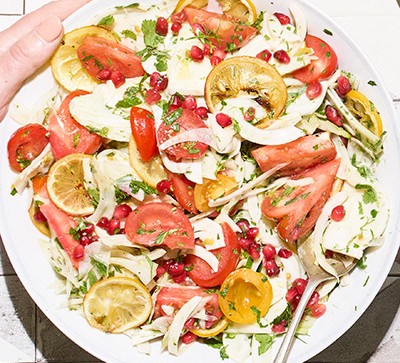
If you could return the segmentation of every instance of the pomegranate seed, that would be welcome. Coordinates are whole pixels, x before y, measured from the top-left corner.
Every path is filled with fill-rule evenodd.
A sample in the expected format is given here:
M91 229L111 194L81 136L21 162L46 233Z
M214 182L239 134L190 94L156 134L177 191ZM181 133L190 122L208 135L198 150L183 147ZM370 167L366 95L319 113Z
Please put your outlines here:
M41 211L39 211L34 214L34 220L39 223L43 223L47 221L46 217L44 215Z
M330 218L331 219L336 222L339 222L343 220L345 215L345 210L343 205L339 205L334 208L333 209L331 213Z
M287 52L283 50L279 50L274 53L274 58L279 62L284 64L288 64L290 62L290 58Z
M119 71L112 71L111 75L111 79L116 89L117 88L118 88L125 83L125 76Z
M86 246L90 244L91 242L90 238L86 235L82 236L81 236L79 240L79 241L82 246Z
M342 142L345 147L347 148L348 144L348 141L350 141L346 138L342 136L340 136Z
M196 319L193 317L189 318L186 322L185 321L184 328L190 330L195 328L196 324Z
M316 318L318 318L325 314L325 313L327 309L325 305L321 303L314 305L311 309L311 315Z
M149 89L146 94L145 101L147 104L152 105L156 103L162 99L160 98L162 98L160 93L154 89Z
M271 59L272 55L270 51L266 49L262 51L257 54L256 57L260 59L265 60L267 62Z
M190 332L186 332L182 337L182 342L185 344L190 344L197 340L197 335L189 331Z
M95 229L95 225L92 223L87 223L85 229L82 231L84 232L88 235L92 234L93 233Z
M249 222L245 219L240 219L236 224L241 230L243 234L247 236L247 231L249 230L250 226Z
M211 48L209 44L205 43L203 46L203 52L205 56L209 56L211 51Z
M129 215L132 210L132 209L129 205L125 204L122 204L115 207L113 215L113 218L120 220L125 218Z
M203 50L199 47L195 45L194 44L191 48L190 52L190 56L194 61L198 61L198 62L203 60L204 58L204 54Z
M204 26L198 23L194 23L192 27L195 29L193 29L195 34L198 35L199 33L206 34L205 28L203 27Z
M186 280L187 274L185 270L184 273L181 274L176 276L171 276L173 281L176 283L182 283Z
M250 256L253 260L260 258L260 246L257 242L253 241L252 241L248 247L248 252Z
M99 70L96 76L97 79L101 81L106 81L111 79L112 70L111 72L111 70L107 68L102 68L104 69Z
M166 180L162 180L159 182L158 183L156 187L158 192L161 193L167 194L171 192L172 190L172 183L168 180L164 179Z
M219 216L220 213L217 211L216 211L212 212L212 213L208 215L208 217L213 219Z
M94 235L90 237L90 243L91 243L95 242L99 240L99 237L96 235Z
M255 117L255 113L256 111L254 107L249 107L244 114L244 120L249 122L253 121Z
M278 265L276 263L274 259L270 260L268 260L263 263L266 270L267 275L271 277L279 275L280 269Z
M344 97L351 89L352 91L352 87L347 77L343 76L339 76L337 81L337 85L336 90L338 94L340 97Z
M195 112L199 117L203 119L207 119L208 117L209 110L205 107L201 106L196 108Z
M167 20L163 17L159 17L157 20L156 25L156 30L155 28L156 33L162 36L166 36L168 32L168 24Z
M101 228L103 229L107 229L109 224L109 221L107 217L101 217L97 223L96 225Z
M326 258L328 259L333 258L333 251L331 250L326 250L324 254L325 258Z
M120 220L113 218L110 221L108 226L107 229L108 234L113 235L118 233L120 228Z
M182 104L182 108L185 109L192 110L192 111L196 109L197 107L197 102L195 97L191 96L186 96L185 99Z
M315 99L316 98L322 94L322 90L323 90L322 86L320 82L315 82L308 84L308 85L306 89L306 96L311 100Z
M249 246L250 246L252 242L253 241L247 238L241 237L239 237L238 240L240 246L243 250L247 251L249 250Z
M182 106L184 99L184 97L180 95L175 94L173 97L172 102L170 104L169 111L173 111Z
M124 228L120 228L119 233L120 234L125 234L125 229Z
M257 227L252 227L248 229L246 233L248 238L253 239L255 239L259 232L259 228Z
M156 271L156 276L159 277L163 275L166 271L166 270L163 266L159 265L158 264Z
M218 113L216 116L216 120L219 125L224 128L231 125L232 124L232 120L230 116L226 114L222 113Z
M301 295L303 294L307 285L308 281L307 280L300 278L296 278L298 279L295 279L292 286L296 288L297 292Z
M282 258L286 259L291 257L292 255L292 251L285 249L281 248L278 252L278 256L281 258Z
M81 259L84 255L84 246L83 246L79 244L80 245L78 245L74 248L73 255L74 259Z
M342 125L342 117L337 110L333 107L329 105L328 104L325 108L325 112L327 119L333 123L337 126L341 127Z
M184 269L185 265L181 262L176 261L175 263L171 263L168 267L168 273L172 276L177 276L183 274L184 274L185 270Z
M265 260L268 261L273 260L273 259L276 254L276 250L274 246L270 244L266 244L263 248L262 252Z
M287 302L291 302L298 294L298 293L297 289L293 286L287 291L286 296L286 300Z
M281 24L281 25L285 25L290 24L291 20L290 17L285 14L277 12L274 13L274 14L277 19L278 19Z
M216 47L212 53L212 55L217 57L221 59L221 60L225 59L225 58L227 54L223 48L221 47L217 47L217 49Z
M164 76L157 72L153 72L150 77L150 86L156 90L157 91L162 91L166 89L168 85L168 78L165 76Z
M210 62L213 67L214 67L218 64L221 63L222 59L218 57L213 55L210 59Z
M296 310L301 298L301 295L297 294L299 295L296 295L293 299L290 304L291 306L293 311L295 311Z
M181 12L175 13L171 16L171 21L173 22L182 23L186 20L186 16L184 12L182 10Z
M178 22L173 22L173 24L171 26L171 30L175 36L176 35L177 35L181 29L182 27L182 23Z
M310 308L317 304L319 301L320 297L318 292L316 291L314 292L313 293L306 306L306 308Z
M274 333L279 334L281 334L285 332L286 330L285 326L287 322L283 321L282 322L278 324L272 325L271 329Z

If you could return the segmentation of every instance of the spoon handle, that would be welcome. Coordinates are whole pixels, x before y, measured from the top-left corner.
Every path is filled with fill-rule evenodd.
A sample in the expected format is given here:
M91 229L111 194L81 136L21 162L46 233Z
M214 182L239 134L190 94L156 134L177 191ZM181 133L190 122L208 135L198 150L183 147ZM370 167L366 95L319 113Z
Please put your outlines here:
M282 363L286 362L292 343L294 337L298 326L300 322L307 304L311 296L317 287L322 281L318 279L309 279L307 285L301 298L294 314L289 328L286 333L277 355L275 358L274 363Z

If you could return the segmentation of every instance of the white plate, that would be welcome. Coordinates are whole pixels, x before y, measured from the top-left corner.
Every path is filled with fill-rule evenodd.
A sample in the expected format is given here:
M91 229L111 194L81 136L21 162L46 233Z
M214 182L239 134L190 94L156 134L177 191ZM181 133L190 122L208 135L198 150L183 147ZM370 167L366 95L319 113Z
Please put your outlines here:
M374 101L381 114L387 134L384 145L385 151L384 156L378 168L378 174L391 203L391 218L387 230L385 243L382 247L368 254L366 270L355 270L352 274L347 287L337 289L329 300L327 312L312 328L310 337L306 337L307 344L296 341L290 356L290 362L305 361L320 352L332 343L355 323L373 300L383 283L392 265L399 246L399 212L400 200L396 181L400 180L399 144L400 134L392 102L379 77L364 54L339 26L304 0L298 0L308 19L310 33L325 39L335 50L338 55L340 68L350 71L359 78L361 91ZM100 359L109 362L188 362L220 361L219 352L196 342L186 349L178 358L165 353L160 354L157 346L153 351L153 355L147 356L137 353L126 336L105 334L90 327L82 316L65 308L66 297L55 293L54 288L56 277L49 263L41 243L45 239L35 229L31 223L27 211L30 202L28 193L15 196L10 196L10 187L16 175L9 170L6 147L10 135L19 125L7 118L0 126L1 149L0 158L0 199L0 223L2 239L15 270L26 289L40 308L57 327L78 345ZM39 96L54 85L49 69L45 69L23 87L17 98L27 105L33 104ZM91 16L108 7L110 2L106 0L94 0L65 22L68 31L88 22ZM264 4L268 9L287 13L288 0L282 0L273 5L269 1L255 0L256 5ZM122 0L112 4L125 5L130 4L133 0ZM372 79L378 86L373 88L366 83ZM324 29L331 30L333 37L324 33ZM274 344L276 350L278 344Z

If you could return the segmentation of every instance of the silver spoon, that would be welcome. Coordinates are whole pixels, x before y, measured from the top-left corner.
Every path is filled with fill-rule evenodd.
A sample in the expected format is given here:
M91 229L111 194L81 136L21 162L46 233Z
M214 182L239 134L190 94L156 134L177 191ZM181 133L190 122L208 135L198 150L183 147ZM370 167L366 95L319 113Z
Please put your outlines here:
M286 362L288 357L295 333L300 322L307 304L314 291L321 283L329 280L336 279L336 277L328 273L318 265L312 246L313 240L310 238L298 246L298 256L309 278L306 287L297 307L288 330L280 347L277 355L275 358L274 363L282 363ZM357 263L358 259L351 259L351 261L345 265L341 259L335 258L335 256L326 260L335 270L339 277L349 272Z

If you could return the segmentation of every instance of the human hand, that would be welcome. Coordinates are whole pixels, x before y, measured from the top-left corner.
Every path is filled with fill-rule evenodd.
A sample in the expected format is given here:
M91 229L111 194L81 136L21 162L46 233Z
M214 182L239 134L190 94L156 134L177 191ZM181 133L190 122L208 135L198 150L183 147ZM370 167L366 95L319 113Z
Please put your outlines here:
M60 43L64 33L63 27L61 22L83 5L91 0L58 0L45 5L39 9L27 15L22 18L9 28L0 33L0 121L5 117L10 102L25 80L47 61Z

